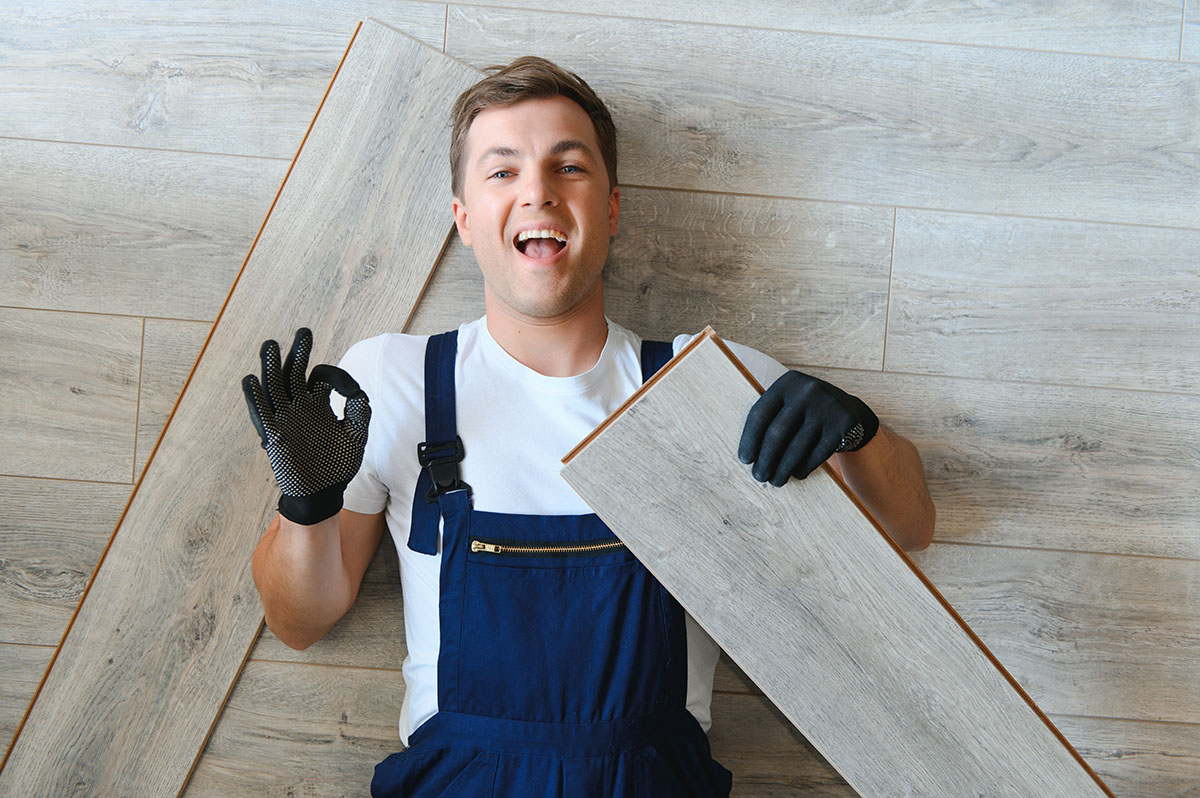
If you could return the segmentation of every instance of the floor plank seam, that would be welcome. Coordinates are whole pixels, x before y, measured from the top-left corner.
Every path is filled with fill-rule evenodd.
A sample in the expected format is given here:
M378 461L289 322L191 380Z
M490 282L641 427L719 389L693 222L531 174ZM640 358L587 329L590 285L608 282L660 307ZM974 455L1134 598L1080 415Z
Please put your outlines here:
M128 488L132 487L133 482L119 482L47 476L45 475L33 475L0 473L0 479L24 479L87 484L99 485L118 486Z
M138 436L140 421L140 414L143 398L142 392L144 371L145 345L145 333L146 323L143 317L141 327L141 333L139 351L138 380L137 402L135 408L133 451L133 458L131 466L131 483L137 480L138 462L137 452Z
M1187 5L1188 0L1183 0L1181 18L1180 46L1179 53L1179 61L1184 63L1183 54L1183 48L1186 35Z
M402 674L402 668L388 668L376 666L349 665L321 662L308 662L297 660L284 660L254 657L247 658L247 663L262 663L303 666L308 667L323 668L346 669L358 671L372 671L393 674Z
M955 374L946 374L885 370L881 372L876 370L825 365L817 363L786 364L788 368L801 369L827 369L832 371L919 378L930 378L1003 384L1008 385L1094 391L1113 391L1125 393L1190 398L1200 398L1200 392L1173 391L1090 384L1045 382L998 377L991 377Z
M1200 563L1200 558L1194 557L1181 557L1162 555L1082 549L1068 549L1051 547L1016 545L1010 545L999 543L990 543L943 539L939 538L935 535L932 543L937 545L1010 550L1029 552L1115 557L1130 559L1160 560L1191 563Z
M454 2L447 5L457 8L512 12L528 14L552 14L680 26L689 25L738 30L857 39L875 42L893 42L992 50L1113 59L1174 65L1180 62L1169 59L1071 50L1057 50L955 41L883 36L864 33L849 33L798 28L784 28L740 24L728 22L714 22L607 14L588 11L565 11L549 9L475 4Z
M881 208L941 214L1020 219L1039 221L1144 228L1167 231L1200 232L1200 225L1194 227L1173 225L1160 225L1136 222L1068 217L1044 216L1005 212L957 209L920 206L909 206L895 203L828 199L815 197L765 194L669 186L658 186L623 182L620 187L641 190L701 194L771 200L790 201L868 208Z
M890 320L891 303L894 275L894 271L898 209L893 207L893 222L889 262L889 274L887 296L885 302L885 323L883 337L883 350L881 366L878 372L886 372L887 365L887 345Z
M0 310L10 310L58 313L115 318L180 322L185 322L211 325L215 322L210 320L180 318L172 317L114 312L94 311L33 306L9 305L0 305Z
M289 162L293 159L289 157L236 153L212 152L195 150L166 148L160 147L137 146L102 142L88 142L48 139L33 137L13 136L0 134L0 141L13 141L39 143L68 146L95 147L136 151L170 153L191 155L208 156Z

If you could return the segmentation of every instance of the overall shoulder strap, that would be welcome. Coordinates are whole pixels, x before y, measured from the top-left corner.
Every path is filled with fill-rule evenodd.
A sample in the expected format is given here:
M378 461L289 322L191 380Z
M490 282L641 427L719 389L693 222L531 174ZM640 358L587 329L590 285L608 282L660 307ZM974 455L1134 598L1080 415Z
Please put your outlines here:
M450 487L450 481L458 482L458 463L462 458L462 444L457 435L456 418L455 368L457 348L457 330L429 337L424 365L425 385L425 441L418 445L418 459L422 466L412 501L411 523L408 546L413 551L433 555L437 554L437 538L440 510L435 483L444 488Z
M673 355L673 346L671 342L663 342L643 340L641 347L641 364L643 383L647 381L669 361Z

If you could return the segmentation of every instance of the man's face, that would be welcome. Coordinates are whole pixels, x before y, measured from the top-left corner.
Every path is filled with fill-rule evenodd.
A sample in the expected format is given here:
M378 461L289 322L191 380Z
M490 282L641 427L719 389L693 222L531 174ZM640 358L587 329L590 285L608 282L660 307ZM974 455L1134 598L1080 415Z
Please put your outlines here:
M569 313L600 290L600 277L607 256L610 237L616 234L620 191L610 187L593 125L581 106L562 96L522 101L512 105L487 108L478 114L468 132L461 197L455 197L452 208L460 235L465 245L472 247L483 274L489 311L495 308L529 319L552 319Z

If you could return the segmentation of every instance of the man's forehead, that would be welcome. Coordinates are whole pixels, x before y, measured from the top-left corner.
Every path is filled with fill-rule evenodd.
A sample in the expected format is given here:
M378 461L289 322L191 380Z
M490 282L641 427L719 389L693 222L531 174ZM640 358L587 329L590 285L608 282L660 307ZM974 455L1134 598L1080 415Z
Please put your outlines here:
M572 150L579 150L594 158L598 157L598 142L592 120L577 103L563 96L523 100L511 105L485 107L474 119L468 131L467 142L472 162L498 156L509 157L526 154L527 149L553 155Z

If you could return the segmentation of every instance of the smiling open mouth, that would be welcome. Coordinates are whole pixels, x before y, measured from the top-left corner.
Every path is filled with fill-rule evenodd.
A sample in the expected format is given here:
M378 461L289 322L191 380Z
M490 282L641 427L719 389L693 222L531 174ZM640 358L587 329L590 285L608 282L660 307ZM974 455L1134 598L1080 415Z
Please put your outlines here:
M549 229L523 231L516 237L515 246L520 252L531 258L545 258L553 256L562 250L566 245L567 239L565 235L558 231Z

